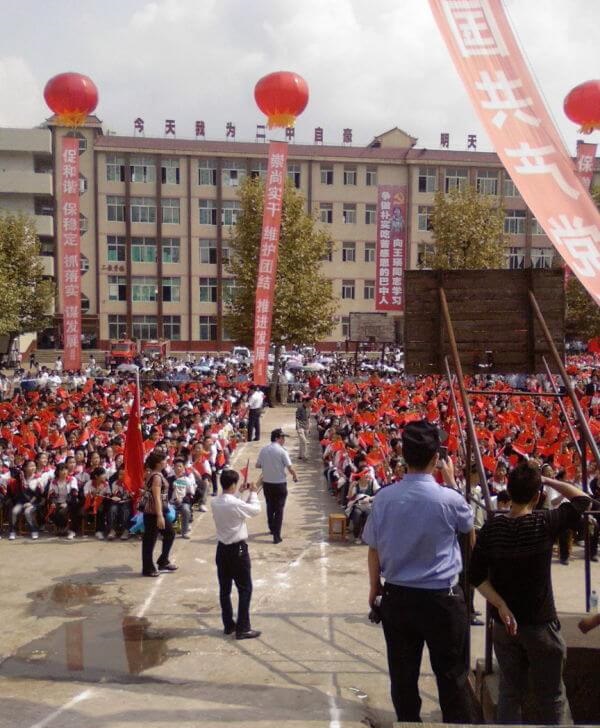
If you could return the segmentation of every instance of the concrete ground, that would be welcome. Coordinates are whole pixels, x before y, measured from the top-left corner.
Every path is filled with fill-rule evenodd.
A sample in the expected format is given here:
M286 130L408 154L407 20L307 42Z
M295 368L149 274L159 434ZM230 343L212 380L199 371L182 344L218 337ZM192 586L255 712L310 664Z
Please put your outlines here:
M381 629L368 622L366 546L328 541L328 513L339 510L323 486L319 445L313 441L309 462L297 464L301 482L291 486L285 514L282 544L272 545L264 513L249 523L254 585L252 608L253 627L263 631L259 640L237 641L222 634L214 560L215 542L211 514L195 513L192 540L176 539L172 554L180 570L153 580L140 577L140 541L102 543L90 538L67 541L49 537L0 541L2 576L0 584L0 617L5 626L0 644L0 726L114 727L192 725L207 728L223 724L244 727L299 726L392 726L394 716L389 695L384 641ZM583 608L583 566L578 554L569 567L555 566L556 599L562 611L578 612ZM267 443L270 430L281 425L290 435L287 445L294 460L297 453L293 408L266 411L261 442L248 444L237 450L236 466L253 465L260 446ZM425 658L422 677L423 721L440 721L435 683ZM472 659L483 656L483 627L472 627ZM599 566L594 565L593 582L598 586Z

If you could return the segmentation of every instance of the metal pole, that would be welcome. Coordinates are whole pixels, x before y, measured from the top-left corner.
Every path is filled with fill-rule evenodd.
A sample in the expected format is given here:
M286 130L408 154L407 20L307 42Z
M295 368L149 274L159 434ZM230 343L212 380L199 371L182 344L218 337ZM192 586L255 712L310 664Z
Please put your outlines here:
M450 347L454 365L457 375L458 384L467 426L468 440L472 444L480 482L487 510L493 511L480 450L478 444L472 415L464 382L464 377L448 307L444 289L440 286L438 289L441 308L449 339Z
M516 396L520 397L543 398L547 398L551 399L564 396L560 394L535 392L504 390L490 390L468 389L466 393L487 396L507 396L511 397Z
M493 618L491 612L491 607L490 603L486 601L485 616L485 674L487 675L492 674L493 670Z
M529 290L529 298L535 315L541 328L553 358L564 382L567 391L573 405L582 434L582 439L586 440L590 448L599 467L600 467L600 452L592 434L580 404L564 366L533 292Z
M590 609L591 587L591 549L589 528L590 526L590 518L588 514L584 514L584 564L585 586L585 608L587 613ZM581 481L582 490L587 493L588 491L586 442L582 431L581 448L580 456L581 460L582 483Z
M562 414L570 434L570 436L575 447L579 458L582 458L581 450L573 427L568 416L562 400L562 396L558 391L556 384L553 379L551 371L545 357L541 358L546 369L547 375L554 393L558 396L558 403Z
M456 420L462 454L465 459L466 457L466 450L464 434L461 424L456 398L453 385L453 377L451 373L447 355L444 359L445 368L450 390L450 394L453 407L456 414Z

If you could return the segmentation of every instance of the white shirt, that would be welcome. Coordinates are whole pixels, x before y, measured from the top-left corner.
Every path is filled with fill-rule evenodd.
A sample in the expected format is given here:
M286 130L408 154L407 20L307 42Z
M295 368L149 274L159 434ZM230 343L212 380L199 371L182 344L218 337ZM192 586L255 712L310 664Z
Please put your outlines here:
M256 463L256 467L262 469L262 474L264 482L269 483L286 483L286 468L292 465L288 452L277 442L273 442L261 449Z
M240 497L227 493L223 493L211 500L211 510L216 529L216 534L218 541L227 545L248 539L246 519L258 515L261 511L261 505L255 492L249 491L249 495L247 503Z
M255 390L248 400L248 405L250 409L257 409L262 408L264 400L264 393L260 390Z

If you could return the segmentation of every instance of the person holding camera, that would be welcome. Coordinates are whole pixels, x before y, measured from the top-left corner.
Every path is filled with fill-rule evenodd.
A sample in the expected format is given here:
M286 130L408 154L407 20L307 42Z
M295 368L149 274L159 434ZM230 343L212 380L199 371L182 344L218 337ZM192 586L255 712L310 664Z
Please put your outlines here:
M252 591L251 564L247 542L248 534L246 519L258 515L262 510L257 494L257 489L253 483L244 484L242 494L238 494L239 474L231 469L224 469L220 477L222 494L212 499L211 508L217 536L216 564L220 591L220 602L225 635L236 633L236 640L258 638L262 632L251 629L249 611ZM237 621L233 619L233 612L231 594L233 582L238 592L238 604Z
M464 595L458 583L462 562L458 533L473 534L473 512L456 486L453 466L450 458L439 460L440 436L437 428L426 420L408 423L402 434L403 455L408 471L400 484L393 484L381 490L376 497L362 537L369 546L368 559L370 589L369 604L372 610L379 611L386 641L392 700L399 722L420 722L421 701L418 685L423 646L427 644L437 685L444 723L470 723L472 718L468 686L467 641L469 625ZM432 475L438 466L446 487L439 485Z

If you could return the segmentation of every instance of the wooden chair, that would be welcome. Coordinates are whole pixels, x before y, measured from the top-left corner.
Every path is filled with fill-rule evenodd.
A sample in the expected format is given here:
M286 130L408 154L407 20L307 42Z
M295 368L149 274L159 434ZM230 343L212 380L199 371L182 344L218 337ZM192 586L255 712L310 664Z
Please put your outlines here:
M347 519L344 513L331 513L329 516L329 528L328 533L329 537L329 541L333 541L337 540L344 541L346 540L347 524Z

